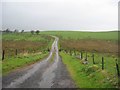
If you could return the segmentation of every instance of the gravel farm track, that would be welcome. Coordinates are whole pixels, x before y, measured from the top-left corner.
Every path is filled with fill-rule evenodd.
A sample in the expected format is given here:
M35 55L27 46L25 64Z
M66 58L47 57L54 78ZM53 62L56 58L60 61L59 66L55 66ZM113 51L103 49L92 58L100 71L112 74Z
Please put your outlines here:
M73 81L70 76L69 72L67 70L65 65L63 64L62 59L59 55L58 44L59 38L58 38L54 36L55 39L52 45L51 50L48 57L43 60L32 65L26 67L22 69L14 71L15 72L12 72L5 76L3 76L2 81L2 87L5 88L75 88L75 85ZM51 63L50 61L54 53L55 53L53 62Z

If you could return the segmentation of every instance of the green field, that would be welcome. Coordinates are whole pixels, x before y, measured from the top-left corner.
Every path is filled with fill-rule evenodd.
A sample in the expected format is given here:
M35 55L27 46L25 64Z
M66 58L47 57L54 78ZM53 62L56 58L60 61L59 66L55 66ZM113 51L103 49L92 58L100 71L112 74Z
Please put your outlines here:
M65 31L48 31L44 32L41 32L42 34L47 35L54 35L59 37L60 38L59 43L59 44L62 50L63 49L68 51L71 50L81 51L84 50L90 52L97 51L95 52L104 53L109 53L117 55L118 53L118 33L117 31L105 32L88 32L72 31L67 31L69 32Z
M58 45L61 57L63 62L66 66L71 76L75 83L78 88L116 88L118 84L118 79L116 67L116 63L118 63L119 62L115 60L117 59L118 61L118 44L119 46L118 39L118 32L89 32L69 31L70 32L64 31L48 31L44 32L40 32L40 34L22 33L16 33L3 34L3 39L2 37L3 43L3 48L6 52L7 53L5 58L3 62L3 74L6 74L16 69L36 62L42 60L42 58L43 58L48 55L48 48L49 50L54 39L49 35L53 35L59 37L59 43ZM80 52L84 52L83 57L85 58L86 56L85 54L87 51L88 63L89 64L84 64L82 63L86 60L81 60L79 59L80 55ZM101 58L104 57L104 70L100 69L102 68ZM93 64L92 55L93 52L95 56L95 64ZM15 50L18 49L18 55L15 55ZM53 62L53 55L51 61L49 62Z
M54 39L52 37L45 35L39 35L28 33L6 33L2 35L2 46L3 50L5 50L7 56L9 56L9 54L12 55L16 54L15 53L16 48L18 51L18 53L30 53L41 52L46 50L51 47L51 45Z
M28 33L3 33L2 38L2 45L3 45L2 47L5 52L5 57L2 63L2 69L3 75L5 75L16 69L21 68L34 63L38 61L43 60L43 58L45 58L48 54L48 50L46 49L51 48L51 44L52 44L54 39L52 37L45 35L40 35ZM17 50L17 56L16 53L16 48Z
M62 57L63 62L67 67L67 68L70 73L72 78L76 84L78 88L114 88L118 86L118 79L116 67L116 59L118 59L118 32L87 32L71 31L69 32L65 31L54 31L50 32L42 32L42 34L53 35L57 36L60 38L59 43L59 49L60 49L63 51L59 53ZM84 53L84 59L85 57L85 52L87 52L88 60L88 64L85 65L81 63L85 61L77 58L79 57L82 50ZM95 59L95 64L93 64L92 58L92 54L94 51ZM103 56L104 58L104 70L100 69L102 68L102 62L101 60ZM73 56L70 55L70 52L74 55ZM75 51L77 55L75 55L74 54Z
M48 31L44 32L40 32L43 34L54 35L58 36L62 39L71 39L75 40L80 39L97 39L106 40L117 41L118 39L118 32L117 31L113 32L114 31L110 32L87 32L73 31Z
M39 35L28 33L3 33L2 36L2 40L5 41L3 40L8 41L35 41L33 42L37 41L42 42L47 42L49 40L47 35L46 37L45 35L43 36L44 35ZM47 39L48 39L48 40L47 41Z

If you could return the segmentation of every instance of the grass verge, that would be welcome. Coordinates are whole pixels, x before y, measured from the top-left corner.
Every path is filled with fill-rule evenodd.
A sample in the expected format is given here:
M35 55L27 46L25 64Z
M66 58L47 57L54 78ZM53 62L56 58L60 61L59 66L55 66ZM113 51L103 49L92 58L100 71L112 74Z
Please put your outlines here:
M96 65L90 64L82 64L82 60L81 60L69 55L62 52L60 54L62 57L63 62L67 67L68 71L69 71L72 78L75 82L76 86L79 88L115 88L117 84L118 83L116 78L115 77L110 74L112 73L108 73L107 69L103 70L100 70L102 69L98 66L100 65L94 64Z
M26 56L21 55L23 56L21 56L19 55L15 57L5 58L5 59L2 63L2 74L5 75L6 75L12 71L17 69L20 68L24 67L31 64L35 63L35 62L43 60L43 58L45 58L48 54L49 53L46 53L42 54L35 54L31 55L33 54L30 55L30 54Z

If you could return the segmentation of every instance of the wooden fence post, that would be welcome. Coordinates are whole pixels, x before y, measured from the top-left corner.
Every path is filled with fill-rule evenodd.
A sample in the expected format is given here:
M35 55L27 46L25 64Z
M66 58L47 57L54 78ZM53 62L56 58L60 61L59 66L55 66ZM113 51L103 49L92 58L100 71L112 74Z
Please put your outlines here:
M16 48L15 53L16 57L17 56L17 52L18 50Z
M86 51L86 56L85 61L87 61L87 53Z
M5 56L5 50L3 50L2 55L2 60L4 60Z
M76 51L74 49L74 54L76 57Z
M93 58L93 64L95 64L94 57L94 52L92 56Z
M102 57L102 70L104 70L104 57Z
M49 47L47 51L50 52L50 51Z
M72 53L70 49L70 54L72 57Z
M117 58L116 61L116 68L118 77L120 77L119 67L117 62Z
M119 68L118 63L116 63L116 66L118 77L120 77Z
M67 50L65 48L65 53L67 53Z
M81 51L80 53L80 60L81 58Z
M83 52L81 52L81 59L83 59Z
M81 50L80 55L80 59L84 58L83 57L83 54Z

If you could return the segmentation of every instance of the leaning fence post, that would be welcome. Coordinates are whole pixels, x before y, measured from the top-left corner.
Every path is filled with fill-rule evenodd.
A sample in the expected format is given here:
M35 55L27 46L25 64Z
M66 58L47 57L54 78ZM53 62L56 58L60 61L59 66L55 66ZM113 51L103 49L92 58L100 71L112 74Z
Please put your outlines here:
M116 63L116 66L118 77L120 77L119 68L118 63Z
M118 77L120 77L119 67L117 62L117 58L116 61L116 68Z
M94 52L92 56L93 58L93 64L95 64L94 57Z
M104 70L104 57L102 57L102 70Z
M5 50L3 50L2 55L2 60L4 60L5 56Z

